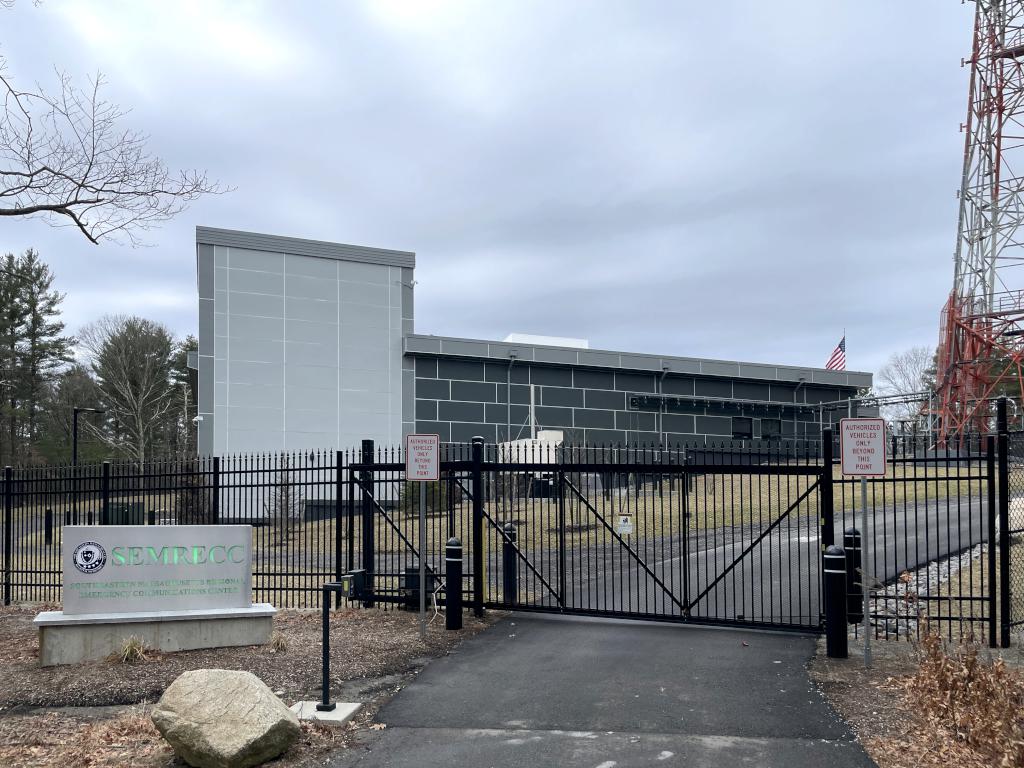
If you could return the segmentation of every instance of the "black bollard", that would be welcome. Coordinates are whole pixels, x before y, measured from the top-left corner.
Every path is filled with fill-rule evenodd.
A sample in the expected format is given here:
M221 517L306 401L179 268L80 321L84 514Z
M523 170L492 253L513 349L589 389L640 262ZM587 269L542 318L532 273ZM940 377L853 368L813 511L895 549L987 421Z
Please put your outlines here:
M148 526L156 526L156 509L151 508L148 513Z
M831 545L826 548L823 558L824 588L827 657L832 658L848 658L847 611L847 581L846 556L842 547Z
M518 568L516 548L517 533L515 523L509 522L503 526L503 592L504 602L508 605L516 605L518 597Z
M321 702L316 705L316 711L333 711L337 705L331 701L330 682L330 634L329 630L330 614L330 591L340 591L344 588L342 584L337 582L328 582L323 585L322 594L322 692Z
M51 546L53 542L53 514L52 509L46 509L44 513L44 542L45 546Z
M461 630L463 626L462 612L463 608L462 579L463 565L462 561L463 555L461 542L457 537L453 537L446 543L445 561L446 565L445 582L446 630Z
M846 555L846 583L847 605L847 621L851 624L860 624L863 620L863 591L861 574L857 572L861 567L861 534L856 528L847 528L844 533L843 545Z

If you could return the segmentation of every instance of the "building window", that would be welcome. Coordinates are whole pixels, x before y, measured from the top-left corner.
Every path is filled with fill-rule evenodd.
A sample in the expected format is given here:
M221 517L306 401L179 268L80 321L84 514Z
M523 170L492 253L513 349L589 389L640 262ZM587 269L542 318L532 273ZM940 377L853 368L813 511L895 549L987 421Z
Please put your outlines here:
M752 439L753 435L753 419L748 417L732 417L732 435L733 439Z
M771 439L781 437L781 419L761 419L761 439Z

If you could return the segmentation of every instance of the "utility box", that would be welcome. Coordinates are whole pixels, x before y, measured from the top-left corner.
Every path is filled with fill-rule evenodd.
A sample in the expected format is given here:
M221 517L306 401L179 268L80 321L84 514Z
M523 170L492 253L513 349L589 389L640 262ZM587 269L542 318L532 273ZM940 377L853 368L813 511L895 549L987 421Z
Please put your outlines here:
M403 605L408 608L418 610L419 602L419 565L414 566L407 566L404 573L400 590ZM439 582L432 568L428 565L426 569L426 588L428 595L435 591Z
M108 525L123 526L129 525L136 526L146 525L145 511L143 502L111 502L109 505L109 514Z
M364 599L367 591L367 584L366 571L361 569L348 572L343 576L342 581L346 586L344 593L346 599L354 601L359 601Z

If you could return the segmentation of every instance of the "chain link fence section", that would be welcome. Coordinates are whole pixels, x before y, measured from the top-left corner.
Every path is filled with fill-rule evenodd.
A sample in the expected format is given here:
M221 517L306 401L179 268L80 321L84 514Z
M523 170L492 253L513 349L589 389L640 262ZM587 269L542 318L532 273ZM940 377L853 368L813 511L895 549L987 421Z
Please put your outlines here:
M1009 540L1009 580L1007 585L1000 585L1000 589L1009 589L1010 601L1010 627L1024 627L1024 431L1015 431L1008 434L1007 449L1007 469Z

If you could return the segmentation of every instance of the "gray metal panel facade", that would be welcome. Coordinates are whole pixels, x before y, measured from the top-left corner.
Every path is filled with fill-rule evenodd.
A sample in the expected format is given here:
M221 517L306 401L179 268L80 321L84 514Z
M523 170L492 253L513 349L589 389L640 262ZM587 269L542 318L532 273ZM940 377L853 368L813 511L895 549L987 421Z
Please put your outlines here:
M197 242L200 313L200 450L209 454L263 451L320 450L355 446L366 437L387 445L401 441L404 411L413 407L403 402L403 332L412 322L411 284L413 255L387 263L365 253L396 253L366 248L348 259L350 245L332 251L326 244L219 230L198 229ZM301 251L273 250L278 245ZM258 249L229 243L249 243Z
M781 439L818 440L822 423L838 416L821 412L814 404L854 396L857 390L847 386L810 388L798 382L729 378L567 365L544 365L533 362L503 362L424 353L406 353L414 360L416 432L438 433L444 441L465 442L480 434L488 443L530 437L529 408L531 385L534 393L537 428L562 429L566 439L576 444L649 444L712 443L732 440L736 417L752 419L753 440L762 439L770 428L778 426ZM680 398L670 413L630 407L630 395L656 394Z
M533 388L537 426L563 430L570 441L589 444L724 441L731 439L739 419L751 419L754 440L777 428L782 438L816 439L820 428L818 403L846 398L871 385L871 374L863 373L419 335L414 333L413 253L197 227L197 268L199 303L199 446L205 454L354 448L367 438L393 446L409 431L438 432L445 441L462 442L480 434L492 442L529 436L529 398ZM631 397L647 394L678 398L667 412L638 405Z
M415 268L415 256L412 252L368 247L258 233L198 226L196 230L196 244L230 247L275 253L286 253L299 256L308 256L372 264L410 268Z

